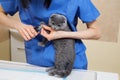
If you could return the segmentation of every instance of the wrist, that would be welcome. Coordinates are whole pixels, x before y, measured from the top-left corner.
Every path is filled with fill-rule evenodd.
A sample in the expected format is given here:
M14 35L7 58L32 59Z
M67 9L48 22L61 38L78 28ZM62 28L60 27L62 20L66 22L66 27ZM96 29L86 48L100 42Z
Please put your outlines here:
M71 33L73 32L61 31L57 31L57 39L62 38L71 38Z
M14 22L13 27L14 29L19 30L20 27L24 26L24 24L20 22Z
M74 32L66 31L59 31L58 34L59 32L58 38L67 38L76 39L80 39L80 36L77 35L79 35L78 32Z

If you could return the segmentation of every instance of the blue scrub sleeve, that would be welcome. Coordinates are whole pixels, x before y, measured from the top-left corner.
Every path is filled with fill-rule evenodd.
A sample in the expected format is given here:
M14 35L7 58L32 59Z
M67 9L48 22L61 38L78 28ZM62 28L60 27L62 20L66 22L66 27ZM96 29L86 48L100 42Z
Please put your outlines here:
M98 10L96 8L91 1L92 0L78 0L79 2L78 7L79 7L78 11L79 13L78 14L80 19L85 23L91 22L95 20L96 20L96 19L100 14Z
M13 15L18 11L17 0L0 0L0 4L4 10L5 12L6 13L11 15L12 16Z

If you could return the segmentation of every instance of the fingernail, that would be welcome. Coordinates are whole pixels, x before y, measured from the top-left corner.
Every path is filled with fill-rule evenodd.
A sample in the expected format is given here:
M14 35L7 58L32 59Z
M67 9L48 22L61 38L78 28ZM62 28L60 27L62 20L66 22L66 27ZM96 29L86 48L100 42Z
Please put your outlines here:
M45 25L42 25L42 27L45 27Z

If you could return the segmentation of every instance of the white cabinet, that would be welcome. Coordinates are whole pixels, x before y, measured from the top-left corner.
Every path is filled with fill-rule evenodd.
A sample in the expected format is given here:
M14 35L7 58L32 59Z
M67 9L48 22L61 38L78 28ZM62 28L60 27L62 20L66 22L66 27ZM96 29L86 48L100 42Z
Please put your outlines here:
M10 40L11 54L11 61L25 62L26 62L26 59L24 45L24 40L23 39L17 31L18 30L10 29Z

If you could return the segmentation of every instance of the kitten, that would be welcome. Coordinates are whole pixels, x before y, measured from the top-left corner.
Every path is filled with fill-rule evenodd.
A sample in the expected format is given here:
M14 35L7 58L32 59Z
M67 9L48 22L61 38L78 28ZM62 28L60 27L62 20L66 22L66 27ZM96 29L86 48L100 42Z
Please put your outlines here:
M55 49L55 66L47 70L49 73L49 74L53 76L56 75L59 77L67 77L71 72L73 67L75 56L75 49L74 44L75 46L75 41L74 39L66 38L61 38L63 39L59 39L53 40L53 45ZM57 31L61 30L62 31L71 31L71 30L68 25L67 22L67 20L65 16L58 14L52 14L50 18L49 19L49 23L48 23L50 27ZM43 43L47 41L43 41L42 45L45 44Z

